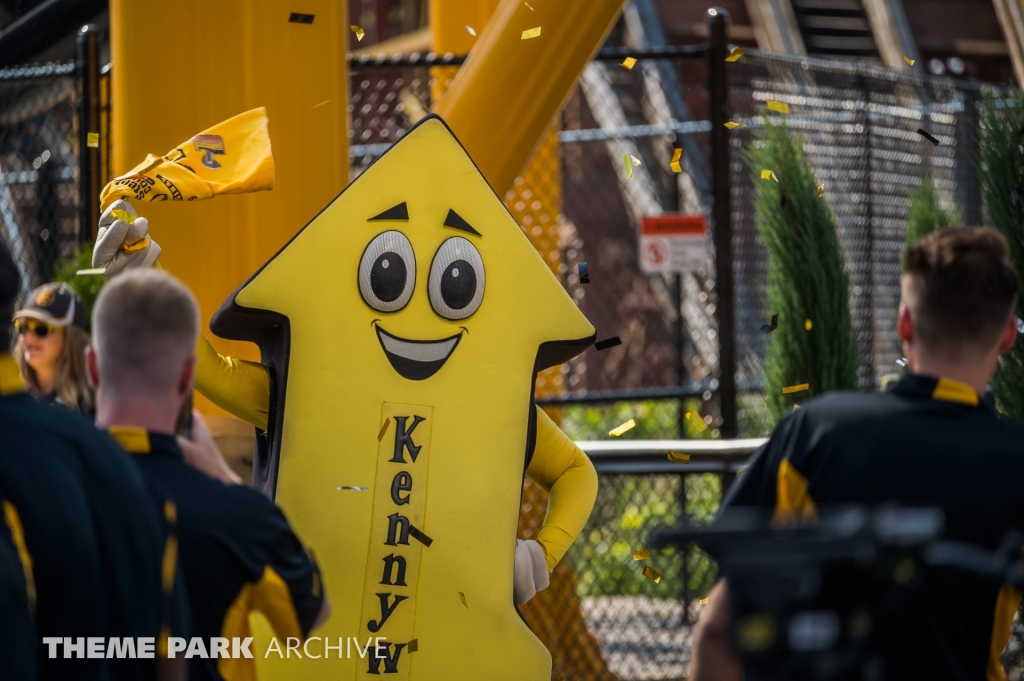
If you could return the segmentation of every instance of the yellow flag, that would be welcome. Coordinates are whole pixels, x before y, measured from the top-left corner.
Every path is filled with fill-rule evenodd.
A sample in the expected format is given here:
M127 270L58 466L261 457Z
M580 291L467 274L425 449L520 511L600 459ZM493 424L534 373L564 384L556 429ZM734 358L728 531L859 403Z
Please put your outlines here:
M258 108L231 118L191 138L161 157L151 154L139 165L106 185L101 194L101 211L115 201L124 197L136 202L207 200L219 194L237 194L274 189L275 171L268 130L268 121L265 108Z

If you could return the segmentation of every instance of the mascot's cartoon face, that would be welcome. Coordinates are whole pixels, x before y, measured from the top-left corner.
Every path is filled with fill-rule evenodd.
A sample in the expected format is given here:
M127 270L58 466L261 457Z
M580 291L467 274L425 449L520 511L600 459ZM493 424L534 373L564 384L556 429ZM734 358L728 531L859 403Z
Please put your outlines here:
M433 226L438 230L447 229L462 231L467 237L455 235L442 231L438 234L443 240L432 255L428 273L419 273L426 278L426 292L431 310L439 317L440 325L425 325L426 328L444 328L443 322L461 322L472 316L482 305L486 284L485 266L479 250L472 240L481 240L483 236L453 209L449 209L444 221ZM417 288L417 257L410 238L400 229L389 229L374 236L366 247L360 260L358 274L359 290L363 300L369 307L388 316L397 325L401 325L403 319L397 314L410 303ZM387 331L382 319L374 319L372 323L383 351L395 371L404 378L411 380L425 380L436 374L453 354L464 334L470 332L465 324L461 324L456 334L435 340L399 337ZM403 202L369 219L370 222L409 222L408 204ZM431 245L434 239L417 239Z
M257 341L275 376L268 449L257 459L256 482L272 492L304 542L315 550L334 612L322 635L336 647L338 637L383 638L378 659L332 648L329 658L261 662L261 678L348 679L379 678L428 679L550 679L550 657L517 614L512 603L513 554L523 475L532 448L534 379L538 370L564 362L590 344L594 331L443 122L432 115L417 125L360 176L235 293L214 319L213 328L219 335Z

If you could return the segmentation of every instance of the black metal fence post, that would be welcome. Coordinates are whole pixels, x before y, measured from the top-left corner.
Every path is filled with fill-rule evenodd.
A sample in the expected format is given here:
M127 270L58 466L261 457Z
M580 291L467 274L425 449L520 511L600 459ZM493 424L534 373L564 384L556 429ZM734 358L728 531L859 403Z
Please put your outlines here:
M99 196L102 185L100 150L100 109L101 105L100 86L99 29L94 25L88 24L81 28L78 35L78 55L76 69L80 94L78 114L78 141L79 145L78 168L78 232L80 243L92 242L94 228L99 217Z
M729 130L724 124L729 120L728 83L726 67L728 14L723 8L711 8L705 13L710 35L709 67L710 120L711 124L712 171L715 260L717 297L719 385L718 391L721 417L720 433L723 438L737 437L735 330L733 257L732 252L730 155Z

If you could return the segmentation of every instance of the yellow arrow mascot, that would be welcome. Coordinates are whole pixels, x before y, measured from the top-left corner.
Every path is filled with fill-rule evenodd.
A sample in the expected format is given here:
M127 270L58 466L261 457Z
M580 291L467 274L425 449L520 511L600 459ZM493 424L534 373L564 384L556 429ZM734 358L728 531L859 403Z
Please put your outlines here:
M532 403L536 372L567 361L592 343L595 331L553 275L442 119L429 115L364 172L225 302L210 328L221 337L258 343L262 364L221 357L201 338L197 390L267 433L258 437L254 484L275 497L304 541L315 548L335 614L302 657L258 659L262 678L344 679L387 678L433 681L492 679L548 681L551 658L514 609L541 588L587 520L596 495L596 473L584 454ZM551 493L547 518L536 543L515 540L524 472ZM381 642L365 654L359 648L372 638Z

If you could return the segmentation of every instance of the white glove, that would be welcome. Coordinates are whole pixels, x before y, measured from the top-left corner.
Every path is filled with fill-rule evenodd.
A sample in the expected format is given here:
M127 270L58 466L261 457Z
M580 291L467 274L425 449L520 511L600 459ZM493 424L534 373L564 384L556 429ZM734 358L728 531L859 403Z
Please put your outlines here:
M543 551L539 543L533 540L517 540L515 553L514 570L513 598L516 605L523 605L529 601L540 591L550 586L549 576Z
M122 271L142 267L151 267L156 261L161 251L160 246L148 236L148 219L138 216L135 210L128 200L120 199L107 208L99 219L97 238L93 253L92 264L94 268L105 268L105 276L112 277Z

